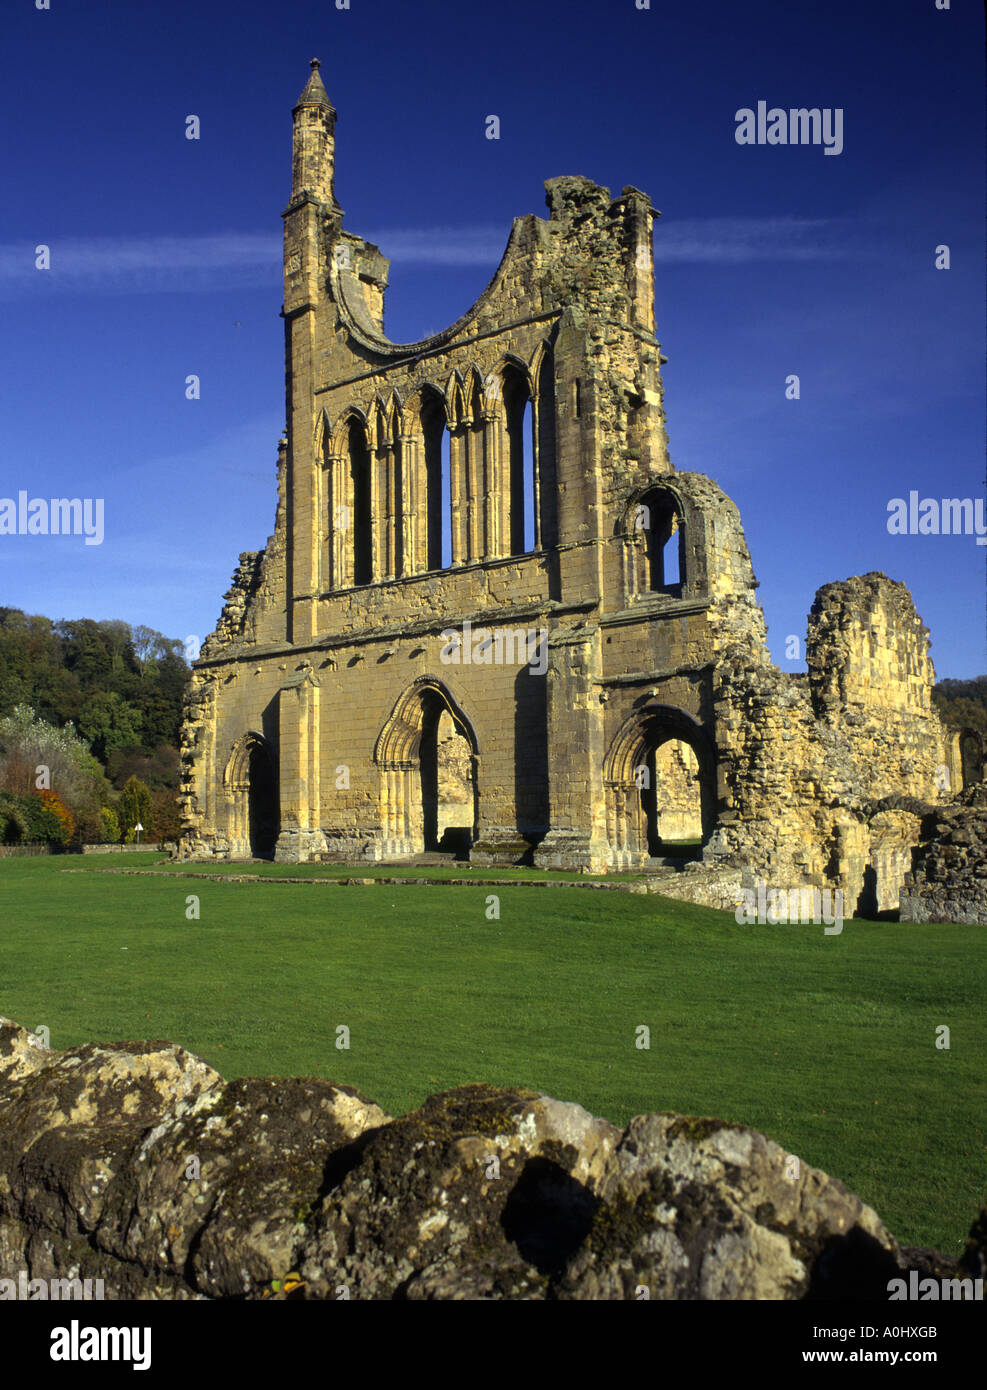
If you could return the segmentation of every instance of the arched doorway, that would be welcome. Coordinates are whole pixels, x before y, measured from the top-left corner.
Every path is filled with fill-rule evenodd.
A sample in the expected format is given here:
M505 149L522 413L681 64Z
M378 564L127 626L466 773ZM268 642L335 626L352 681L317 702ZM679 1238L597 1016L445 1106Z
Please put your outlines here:
M981 781L983 777L984 767L984 753L982 738L975 730L967 729L962 732L959 739L959 755L962 785L963 790Z
M608 839L613 867L638 867L652 857L696 851L712 832L715 818L715 755L710 741L700 725L681 709L651 704L632 716L614 738L604 766Z
M229 836L233 853L258 858L273 858L280 827L278 780L273 751L264 736L251 730L234 745L227 767L225 782L229 808Z
M649 854L653 856L667 854L676 847L697 845L703 840L702 801L698 758L691 744L681 738L670 738L657 746L648 748L644 762L635 769L635 778L642 791L642 803Z
M442 682L428 676L416 682L399 699L378 740L375 756L380 776L381 857L389 858L408 857L428 851L442 850L466 856L477 835L478 812L477 747L473 727Z
M425 849L467 854L474 838L475 816L475 787L472 749L468 738L438 694L430 691L423 699L423 722L419 754L423 809L423 836Z

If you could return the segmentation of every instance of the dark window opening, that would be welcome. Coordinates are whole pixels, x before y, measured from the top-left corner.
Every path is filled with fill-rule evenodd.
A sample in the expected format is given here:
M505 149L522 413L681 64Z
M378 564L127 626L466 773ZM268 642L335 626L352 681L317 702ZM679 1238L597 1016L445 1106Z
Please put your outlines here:
M424 442L426 534L426 569L433 570L445 567L444 554L444 538L448 531L448 523L443 521L448 489L448 440L445 430L445 413L439 402L433 397L427 399L422 407L421 418Z
M526 385L518 372L509 368L505 371L503 393L508 445L508 480L510 503L510 554L521 554L533 548L534 527L533 522L533 443L530 422L530 398Z
M536 497L534 463L534 414L530 398L524 405L521 430L522 442L522 488L523 510L523 548L526 553L534 550L537 542L536 531Z
M349 455L354 504L353 513L353 545L354 567L353 583L357 585L369 584L372 579L371 524L371 462L363 431L355 419L349 426Z

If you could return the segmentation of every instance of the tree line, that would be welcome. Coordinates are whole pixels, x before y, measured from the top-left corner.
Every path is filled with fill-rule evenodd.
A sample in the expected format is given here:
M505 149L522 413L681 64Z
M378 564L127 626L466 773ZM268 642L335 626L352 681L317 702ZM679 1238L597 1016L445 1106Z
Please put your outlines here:
M946 678L936 683L933 690L933 702L942 720L950 728L970 728L976 730L987 740L987 675L967 680Z
M181 831L177 799L179 776L179 736L183 695L190 674L182 643L143 625L85 619L56 621L0 606L0 843L109 842L134 839L139 822L141 839L175 839Z

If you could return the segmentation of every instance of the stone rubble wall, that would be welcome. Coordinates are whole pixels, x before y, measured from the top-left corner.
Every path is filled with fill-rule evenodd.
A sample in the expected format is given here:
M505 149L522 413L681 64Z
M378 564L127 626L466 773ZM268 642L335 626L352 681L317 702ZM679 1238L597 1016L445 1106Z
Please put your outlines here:
M172 1043L89 1044L61 1052L40 1050L25 1029L0 1018L0 1279L103 1279L106 1299L284 1298L288 1275L293 1296L311 1299L640 1299L745 1299L864 1298L887 1301L889 1280L901 1276L916 1253L901 1249L873 1211L833 1179L746 1126L667 1113L637 1116L623 1129L535 1091L472 1085L431 1097L420 1109L394 1120L352 1088L316 1079L244 1079L229 1081ZM921 1251L923 1272L954 1277L955 1260ZM971 1270L982 1257L982 1242L972 1239L966 1257Z
M900 911L902 922L952 922L987 925L987 783L981 782L969 788L948 804L932 811L923 822L920 842L910 873L905 877L901 892Z
M680 740L671 740L656 751L655 762L656 766L655 785L659 836L666 841L702 839L702 828L698 788L698 761L691 747Z
M939 782L949 736L930 703L935 674L928 656L928 637L905 586L874 573L821 588L810 615L806 654L809 677L785 674L739 643L726 652L716 673L718 749L726 785L726 808L708 850L709 857L756 866L764 880L777 887L816 886L843 890L847 913L896 909L899 887L919 837L920 816L887 808L886 798L909 798L922 808L942 800Z

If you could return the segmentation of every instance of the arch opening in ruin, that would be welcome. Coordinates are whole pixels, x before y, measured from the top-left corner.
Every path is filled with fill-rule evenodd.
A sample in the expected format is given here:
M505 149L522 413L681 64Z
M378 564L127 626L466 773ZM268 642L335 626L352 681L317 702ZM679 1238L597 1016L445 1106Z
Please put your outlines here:
M379 738L375 755L380 777L381 858L404 858L431 851L451 852L466 858L477 836L478 811L477 745L473 728L442 682L429 677L416 682L399 700Z
M474 838L475 804L472 749L465 734L456 724L448 708L439 697L433 695L426 699L419 756L422 788L424 849L467 854Z
M698 844L703 840L702 803L698 758L692 746L683 739L671 738L661 745L649 749L646 759L639 772L649 852L655 856L668 853L670 847L685 844Z
M622 560L625 597L628 602L660 594L681 598L687 592L687 540L685 515L682 500L670 487L654 486L632 496L627 503L615 534L622 535Z
M665 706L650 706L630 718L614 740L604 766L607 827L610 861L613 867L639 867L652 858L698 848L707 841L715 825L715 757L709 740L701 726L683 711Z
M676 592L680 588L683 570L681 553L684 533L678 508L670 494L661 489L651 489L640 500L639 507L643 509L641 516L645 555L645 588L652 592Z
M966 729L961 734L959 740L959 756L962 787L963 791L984 779L984 749L983 740L979 733L972 729Z
M251 730L235 743L227 766L225 782L229 809L229 836L234 854L248 854L253 858L273 858L280 828L278 781L274 753L263 735Z
M540 527L536 502L534 417L530 384L527 372L511 360L504 367L501 374L504 414L506 473L506 496L508 500L508 512L506 528L507 553L515 555L529 553L540 545Z

